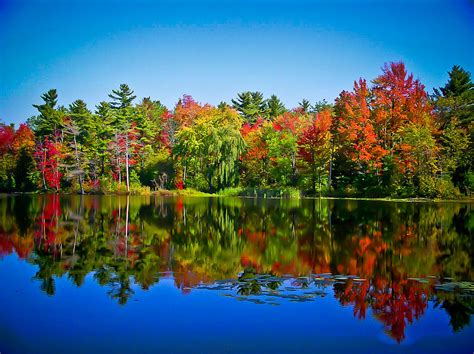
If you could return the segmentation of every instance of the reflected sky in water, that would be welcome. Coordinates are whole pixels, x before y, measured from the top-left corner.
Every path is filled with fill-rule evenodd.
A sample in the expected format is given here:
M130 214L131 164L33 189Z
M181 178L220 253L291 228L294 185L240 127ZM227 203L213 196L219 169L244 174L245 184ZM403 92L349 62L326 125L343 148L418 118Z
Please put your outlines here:
M474 220L473 205L466 203L401 203L337 200L263 200L228 198L191 198L68 196L0 196L0 301L5 306L0 315L0 353L106 352L123 353L164 352L313 352L320 350L335 352L472 352L474 288L473 284L473 244Z

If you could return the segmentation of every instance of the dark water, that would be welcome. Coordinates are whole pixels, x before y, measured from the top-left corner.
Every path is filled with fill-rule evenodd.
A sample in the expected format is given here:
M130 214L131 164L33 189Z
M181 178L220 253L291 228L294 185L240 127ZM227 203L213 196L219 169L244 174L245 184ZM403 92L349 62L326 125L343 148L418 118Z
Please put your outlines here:
M474 349L473 307L474 205L463 203L401 203L330 200L258 200L249 199L65 196L0 196L0 353L145 353L152 352L241 353L330 352L353 353L472 353Z

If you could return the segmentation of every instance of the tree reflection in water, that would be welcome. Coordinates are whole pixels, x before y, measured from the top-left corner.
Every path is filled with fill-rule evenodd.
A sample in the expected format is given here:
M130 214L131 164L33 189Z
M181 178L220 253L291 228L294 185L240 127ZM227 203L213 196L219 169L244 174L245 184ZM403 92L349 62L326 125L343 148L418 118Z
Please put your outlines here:
M52 296L55 291L55 279L65 276L78 286L83 285L86 275L91 274L100 285L106 287L109 296L124 305L134 293L133 287L137 285L146 291L164 276L172 276L176 285L184 294L196 289L218 290L236 299L277 305L284 301L312 301L331 293L343 305L353 306L354 316L360 319L366 318L368 311L384 325L388 334L398 342L403 341L406 326L424 315L430 300L449 315L452 328L457 332L468 324L473 311L473 283L456 286L458 281L472 281L474 217L471 204L453 203L397 203L337 200L263 200L228 198L177 198L110 196L62 196L54 195L2 197L0 201L0 257L14 253L39 268L35 276L42 290ZM439 285L448 282L453 285Z

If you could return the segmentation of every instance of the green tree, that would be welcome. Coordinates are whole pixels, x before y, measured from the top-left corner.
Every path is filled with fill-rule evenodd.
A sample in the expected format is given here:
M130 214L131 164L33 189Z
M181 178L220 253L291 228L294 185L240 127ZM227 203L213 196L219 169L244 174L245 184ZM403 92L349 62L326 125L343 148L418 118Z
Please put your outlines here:
M309 100L305 99L302 100L302 101L298 103L298 109L300 109L304 114L309 113L311 109L311 105Z
M261 92L254 92L247 91L238 94L237 100L232 99L233 108L237 110L243 118L245 122L252 124L256 122L259 117L266 118L268 114L266 101L265 101Z
M206 109L203 114L197 117L192 125L184 127L178 132L178 141L174 150L181 163L189 166L197 177L202 177L207 185L210 192L229 186L236 180L238 158L244 150L244 142L239 130L242 124L241 120L234 110L228 108L221 110L214 108Z
M287 111L284 105L276 95L271 95L271 96L266 102L266 109L268 116L270 120L274 120L274 119L282 114Z
M108 147L111 141L114 134L114 117L109 103L102 101L96 107L95 113L93 116L95 123L97 139L97 151L99 168L98 168L100 176L104 176L107 163L109 159L109 154Z
M30 118L28 123L35 133L35 135L41 139L48 135L54 134L61 130L63 126L64 111L60 107L56 108L58 95L56 89L51 89L41 96L41 97L44 102L43 104L33 105L39 112L39 115Z
M112 100L110 103L115 121L114 120L116 145L118 148L118 152L124 156L124 163L127 193L130 191L130 166L131 144L135 137L131 137L132 131L132 126L135 116L135 111L131 104L136 97L127 84L121 84L119 90L113 90L109 96ZM118 168L121 170L120 162Z
M471 74L456 64L448 74L449 78L447 82L444 86L434 90L433 100L443 131L440 141L445 157L451 165L453 182L465 192L474 189L471 176L474 170L474 84L471 78Z

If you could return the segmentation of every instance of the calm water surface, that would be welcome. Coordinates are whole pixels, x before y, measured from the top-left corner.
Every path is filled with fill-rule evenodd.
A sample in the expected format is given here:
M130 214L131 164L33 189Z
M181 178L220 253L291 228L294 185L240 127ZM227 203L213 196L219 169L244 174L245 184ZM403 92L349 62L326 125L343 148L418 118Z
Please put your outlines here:
M182 198L94 196L3 196L0 201L0 353L169 353L302 353L306 352L377 353L472 353L474 349L473 309L474 205L463 203L403 203L331 200L262 200L227 198Z

